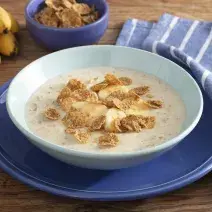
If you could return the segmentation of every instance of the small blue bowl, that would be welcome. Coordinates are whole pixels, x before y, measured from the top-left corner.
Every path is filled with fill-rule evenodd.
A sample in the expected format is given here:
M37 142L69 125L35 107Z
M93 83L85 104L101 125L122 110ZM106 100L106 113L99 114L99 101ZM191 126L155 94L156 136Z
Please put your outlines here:
M94 4L101 17L97 21L91 24L82 27L76 28L62 28L50 27L40 24L34 20L34 15L39 11L45 6L44 0L30 0L25 9L25 13L26 25L29 32L32 37L35 41L35 42L44 47L50 50L58 50L73 47L93 44L99 41L107 28L108 24L108 16L109 12L108 10L108 6L105 0L87 0L79 1L87 4L91 6Z

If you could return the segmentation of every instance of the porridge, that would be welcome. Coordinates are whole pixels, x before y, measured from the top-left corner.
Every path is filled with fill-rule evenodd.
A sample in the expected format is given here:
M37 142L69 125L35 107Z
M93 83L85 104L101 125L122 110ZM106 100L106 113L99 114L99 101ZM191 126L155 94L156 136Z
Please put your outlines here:
M131 70L120 68L102 67L77 70L73 71L69 74L61 75L49 80L39 88L29 99L26 106L26 121L31 131L38 136L53 143L72 149L90 152L95 151L102 152L122 152L137 151L148 147L152 147L163 143L167 140L176 136L180 131L185 118L185 107L180 97L173 88L155 76Z

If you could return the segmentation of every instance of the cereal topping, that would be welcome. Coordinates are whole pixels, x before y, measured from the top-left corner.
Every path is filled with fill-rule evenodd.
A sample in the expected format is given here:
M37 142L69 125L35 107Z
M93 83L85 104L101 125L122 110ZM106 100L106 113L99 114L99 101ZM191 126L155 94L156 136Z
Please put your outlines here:
M89 118L89 114L82 113L81 111L70 111L70 112L66 114L62 120L65 126L68 126L66 127L74 129L86 127L88 126Z
M96 118L94 118L94 119L91 123L90 128L89 126L90 131L93 131L100 130L103 126L105 122L106 117L103 115L100 116Z
M77 3L76 2L75 0L62 0L62 2L64 6L65 7L69 9L72 8L73 4Z
M90 133L88 132L84 132L76 131L74 134L75 138L77 139L80 144L84 144L87 143L90 136Z
M113 133L106 133L106 134L99 137L99 142L98 144L100 148L109 148L114 147L118 145L119 141L118 136Z
M106 74L105 77L105 81L110 85L123 85L123 84L117 77L112 74Z
M71 91L68 87L64 87L57 98L57 101L59 105L63 100L64 99L71 96Z
M113 98L113 102L116 107L121 110L124 111L128 109L130 109L130 107L136 103L136 100L133 98L129 98L125 99L122 101L118 100L120 99L115 98L114 100Z
M79 90L75 90L71 95L75 100L76 98L76 101L85 101L96 102L98 101L98 97L97 94L91 91L83 89L77 89Z
M156 120L154 116L135 115L138 114L143 114L143 110L148 110L151 108L156 109L162 107L162 101L158 100L151 100L145 101L138 95L143 95L149 91L149 87L145 86L139 87L129 90L124 86L130 85L132 82L131 78L125 77L118 78L112 74L107 74L105 77L105 81L92 86L89 90L86 85L79 80L75 79L70 79L66 86L62 89L57 98L57 101L61 109L65 112L65 116L61 119L66 128L65 132L74 136L81 145L88 142L90 134L95 131L104 131L107 133L99 137L98 147L103 148L109 148L114 147L119 144L119 139L114 133L140 132L144 129L152 129L155 125ZM116 88L120 88L120 90L110 90L114 91L104 98L100 100L96 92L97 92L111 85L116 86ZM57 120L60 118L60 114L54 108L50 108L45 111L45 117L51 120ZM104 110L99 110L102 106ZM88 104L93 105L88 107Z
M95 22L99 17L99 16L98 12L94 11L96 12L92 12L91 14L85 15L82 16L83 23L88 24Z
M66 112L69 112L72 106L72 103L76 101L75 100L73 97L68 97L66 98L61 100L60 105L62 109Z
M60 0L46 0L45 2L48 7L46 7L54 10L52 11L58 11L63 10L64 6L62 1ZM44 9L46 9L45 7Z
M46 118L50 120L58 120L60 118L60 114L59 113L56 109L50 108L49 108L44 112L46 113L44 113Z
M117 119L115 119L114 122L114 133L121 133L126 132L126 129L122 126L121 121L121 119L119 118Z
M90 13L91 12L91 8L86 4L82 3L77 3L73 5L73 9L81 15L86 15Z
M107 100L111 100L115 98L120 99L118 100L123 100L129 97L128 93L124 92L120 90L119 90L112 92L107 98Z
M132 84L132 80L130 78L126 77L120 77L119 79L123 84L123 85L127 86Z
M41 24L48 26L50 26L59 28L63 27L64 28L72 28L84 26L85 24L89 24L95 22L99 17L98 13L95 8L95 6L91 7L87 4L83 3L77 3L76 0L45 0L46 7L40 11L35 15L34 19Z
M128 129L126 130L132 132L134 131L139 132L144 128L145 128L143 124L140 123L140 117L138 116L132 115L130 115L126 117L121 120L121 124L124 128Z
M90 132L86 131L87 130L82 130L80 129L74 130L70 128L67 128L66 131L66 133L70 134L74 134L73 135L77 140L78 143L83 144L87 143L90 136Z
M142 120L145 126L145 128L150 129L154 128L155 124L155 120L156 121L154 116L146 116L148 117L143 117Z
M140 86L142 87L138 87L131 89L138 95L143 95L147 93L147 91L148 93L150 89L149 86Z
M95 92L99 92L101 90L107 87L108 85L108 83L102 82L97 84L96 84L91 87L91 90Z
M35 15L35 20L40 23L47 26L54 27L58 27L59 23L59 19L58 18L55 14L54 10L51 8L44 8L44 9Z
M72 9L67 9L67 8L60 12L58 16L60 18L61 22L62 22L61 27L68 28L72 28L79 27L83 24L82 23L81 17L79 13Z
M162 108L163 104L163 102L159 100L149 100L144 103L147 104L150 108L157 109Z
M84 85L81 81L80 81L76 79L72 79L68 81L70 82L67 83L67 87L72 91L74 91L80 89L86 89L85 83Z

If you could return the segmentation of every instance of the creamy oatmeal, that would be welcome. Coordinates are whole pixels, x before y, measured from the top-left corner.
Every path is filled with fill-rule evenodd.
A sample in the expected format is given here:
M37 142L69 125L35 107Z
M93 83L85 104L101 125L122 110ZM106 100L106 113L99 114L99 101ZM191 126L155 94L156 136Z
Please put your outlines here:
M36 91L30 98L26 106L26 120L31 131L42 138L59 145L72 149L89 152L94 151L120 152L137 151L144 148L156 146L177 135L180 131L185 118L185 107L180 97L173 88L154 76L131 70L119 68L105 67L99 67L73 71L68 74L59 76L49 80ZM110 134L105 134L105 131L110 132ZM85 123L89 123L89 125L84 126ZM117 77L113 79L113 74ZM75 128L84 128L79 130Z

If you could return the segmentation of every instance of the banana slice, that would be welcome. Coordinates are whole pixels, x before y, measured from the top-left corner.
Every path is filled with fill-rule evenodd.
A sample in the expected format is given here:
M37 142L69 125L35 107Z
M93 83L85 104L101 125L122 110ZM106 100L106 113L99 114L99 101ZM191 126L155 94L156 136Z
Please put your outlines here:
M0 54L2 54L6 56L12 56L17 54L18 52L18 46L17 41L15 37L11 32L8 32L4 34L0 34Z
M125 92L126 94L129 90L126 86L114 85L110 85L112 86L107 86L106 88L99 91L98 95L101 100L105 100L112 92L117 91L119 90Z
M149 109L147 105L146 105L142 99L140 99L137 103L133 105L128 109L124 112L128 115L140 115L147 116L149 113Z
M125 116L126 118L126 114L122 111L118 109L114 108L111 108L111 110L110 108L106 114L105 129L106 131L110 132L114 132L115 130L114 121L119 118L120 119L124 118Z
M108 110L106 106L101 104L97 104L88 102L76 102L72 104L72 107L77 108L75 109L79 109L83 112L87 113L92 116L95 117L102 115L105 115L106 114Z

